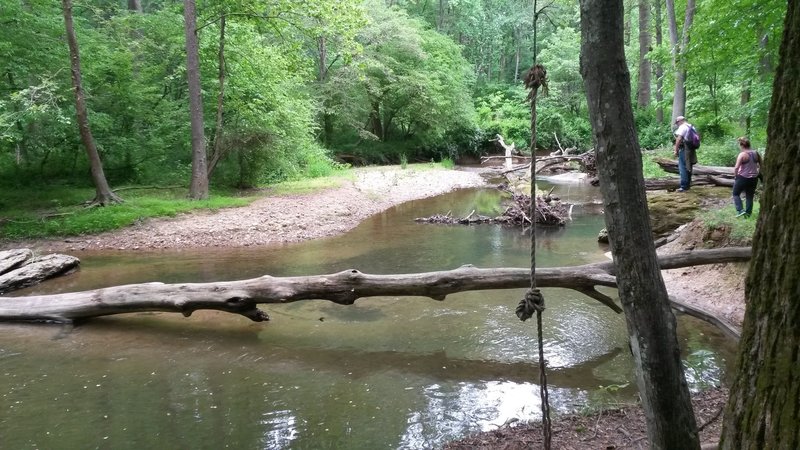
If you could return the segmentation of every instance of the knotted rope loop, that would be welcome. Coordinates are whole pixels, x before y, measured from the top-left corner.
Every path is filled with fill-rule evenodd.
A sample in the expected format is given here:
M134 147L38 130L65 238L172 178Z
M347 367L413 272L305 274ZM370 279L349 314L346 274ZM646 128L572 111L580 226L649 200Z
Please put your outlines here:
M525 321L533 316L534 312L542 313L545 309L544 298L541 292L538 288L530 288L526 293L524 297L520 302L516 309L516 314L521 321Z

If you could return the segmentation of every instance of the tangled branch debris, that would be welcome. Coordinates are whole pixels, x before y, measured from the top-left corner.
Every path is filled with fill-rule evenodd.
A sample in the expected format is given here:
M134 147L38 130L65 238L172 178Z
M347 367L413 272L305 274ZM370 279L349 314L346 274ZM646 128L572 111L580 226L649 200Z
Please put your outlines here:
M506 190L511 196L509 203L501 215L492 217L476 214L474 210L467 216L460 218L452 216L450 212L446 214L437 214L432 216L414 219L417 222L444 224L456 224L469 225L483 223L489 223L529 227L532 222L527 213L530 209L531 197L525 194L518 194ZM546 194L536 196L536 223L542 225L562 226L570 216L572 205L560 201L558 197L552 196L551 191Z

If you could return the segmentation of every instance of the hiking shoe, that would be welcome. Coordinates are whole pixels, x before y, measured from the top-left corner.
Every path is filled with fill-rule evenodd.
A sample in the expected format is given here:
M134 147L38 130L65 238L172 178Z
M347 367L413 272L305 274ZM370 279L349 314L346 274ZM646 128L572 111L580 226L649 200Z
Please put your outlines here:
M689 190L687 189L679 188L675 191L678 192L685 192Z
M739 211L736 215L735 217L744 217L746 218L750 216L744 211Z

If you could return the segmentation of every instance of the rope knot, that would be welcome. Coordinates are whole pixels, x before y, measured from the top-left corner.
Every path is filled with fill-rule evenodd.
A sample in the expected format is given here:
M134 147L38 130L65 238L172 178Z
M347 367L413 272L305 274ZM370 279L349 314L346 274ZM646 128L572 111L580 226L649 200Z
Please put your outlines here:
M541 312L545 310L544 298L539 289L535 288L531 288L526 293L524 297L520 302L516 309L516 314L521 321L525 321L533 316L534 312Z

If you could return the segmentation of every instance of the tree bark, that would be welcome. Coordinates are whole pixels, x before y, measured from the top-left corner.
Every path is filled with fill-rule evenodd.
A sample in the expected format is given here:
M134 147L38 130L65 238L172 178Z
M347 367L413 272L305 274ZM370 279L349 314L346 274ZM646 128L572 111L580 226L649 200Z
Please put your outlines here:
M749 80L745 80L742 86L742 89L740 95L740 105L744 111L751 98L750 82ZM745 112L740 118L740 126L745 130L745 134L748 135L750 134L751 122L751 115L749 112Z
M187 67L186 66L190 110L192 159L192 172L190 186L189 198L196 200L207 199L209 194L208 173L204 129L202 97L200 79L199 54L199 47L196 26L196 15L195 0L184 0L185 37L186 41Z
M664 124L663 91L663 75L664 73L662 64L658 61L655 66L656 86L656 101L657 105L656 110L656 121L660 124ZM663 43L662 31L663 25L661 4L661 0L655 0L655 30L656 46L660 48Z
M645 180L645 186L647 191L660 190L677 190L680 186L680 181L678 177L674 177L670 178L649 178ZM733 187L733 178L728 179L706 176L693 178L692 183L693 186L714 186Z
M800 3L793 1L788 4L780 52L780 62L776 72L767 130L767 146L764 170L767 175L754 241L754 258L748 273L745 290L747 305L738 358L738 371L731 389L723 427L721 449L800 449L800 357L798 353L800 346L800 261L800 210L796 207L800 199L800 125L800 13Z
M674 0L666 0L669 24L670 39L675 80L673 95L673 103L672 114L670 123L673 124L678 116L685 115L686 97L686 89L685 84L687 73L682 60L684 54L688 47L689 35L694 16L695 8L695 0L687 0L682 33L680 37L680 42L677 32L677 25Z
M651 73L652 69L650 60L646 57L651 49L650 20L650 5L649 0L639 0L639 65L637 91L637 106L641 108L645 108L650 105L651 93Z
M267 276L246 280L208 283L190 283L176 284L148 283L119 286L81 292L22 297L7 297L0 300L0 321L49 321L64 322L123 313L154 311L179 312L188 317L193 311L203 309L224 311L242 315L254 321L268 320L268 315L256 308L257 304L283 303L322 299L345 305L353 304L359 298L377 296L423 296L442 301L448 294L475 290L525 288L530 286L530 268L508 268L482 269L464 265L456 270L411 274L389 275L373 275L350 270L328 275L289 277L282 278ZM611 261L571 267L551 268L536 268L537 286L573 289L603 303L618 313L622 311L610 297L596 290L596 286L617 287L615 275L618 271ZM750 248L742 247L678 253L659 257L660 268L664 270L697 265L747 261L750 257Z
M218 81L219 91L217 101L215 132L211 156L208 162L208 178L210 178L220 160L222 159L224 151L222 140L223 132L223 115L225 84L225 60L224 56L226 17L224 13L220 16L220 29L218 53Z
M140 13L144 12L141 4L141 0L128 0L128 9L133 12Z
M631 348L636 366L636 376L652 449L699 449L700 445L688 388L683 372L676 330L676 320L670 308L668 295L660 273L650 226L642 169L642 163L630 100L630 78L625 59L622 32L623 7L622 0L581 0L581 72L585 82L591 122L596 145L598 169L612 254L616 265L620 299L626 316Z
M76 105L76 113L80 136L86 150L90 164L92 180L96 188L95 197L91 203L102 205L117 203L122 201L110 188L105 176L102 164L91 130L88 118L88 113L82 83L79 49L74 29L71 0L62 0L62 6L66 29L66 35L70 53L71 73L72 82L75 93Z
M692 170L693 176L698 175L700 176L705 175L721 178L728 178L732 180L734 179L733 167L715 166L692 165ZM679 173L677 161L661 158L656 158L655 161L664 171L671 173Z

